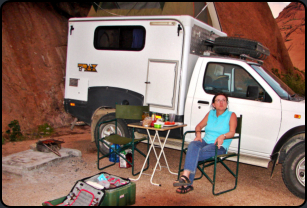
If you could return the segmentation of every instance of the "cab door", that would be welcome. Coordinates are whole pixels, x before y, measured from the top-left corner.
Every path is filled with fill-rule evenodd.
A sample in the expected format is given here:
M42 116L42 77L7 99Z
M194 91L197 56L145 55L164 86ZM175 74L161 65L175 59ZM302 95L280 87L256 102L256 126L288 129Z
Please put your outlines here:
M280 99L268 86L256 72L248 65L242 66L238 64L215 62L204 62L201 67L195 90L194 98L192 102L191 117L191 129L195 130L195 127L211 109L212 99L216 93L223 92L229 96L229 101L228 108L238 116L243 115L241 149L241 154L255 156L269 160L272 149L275 145L281 122L281 112ZM234 142L230 147L229 151L237 148ZM250 67L248 72L245 67ZM195 139L190 137L190 140Z

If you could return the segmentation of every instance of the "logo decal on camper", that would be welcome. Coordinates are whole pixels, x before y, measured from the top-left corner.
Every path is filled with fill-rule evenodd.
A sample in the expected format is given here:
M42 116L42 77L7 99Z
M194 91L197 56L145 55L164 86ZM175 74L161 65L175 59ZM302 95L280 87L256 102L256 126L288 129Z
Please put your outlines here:
M96 67L98 64L88 64L90 65L86 64L81 64L79 63L78 65L79 71L82 71L83 68L85 72L97 72Z

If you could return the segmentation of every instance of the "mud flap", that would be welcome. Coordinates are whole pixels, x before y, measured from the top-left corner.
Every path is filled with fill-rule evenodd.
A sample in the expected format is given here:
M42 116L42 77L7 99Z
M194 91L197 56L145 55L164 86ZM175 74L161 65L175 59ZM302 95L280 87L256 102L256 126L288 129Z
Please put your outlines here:
M277 160L279 156L279 152L276 153L271 156L271 160L273 165L272 167L271 176L270 176L272 180L273 174L273 172L277 163Z

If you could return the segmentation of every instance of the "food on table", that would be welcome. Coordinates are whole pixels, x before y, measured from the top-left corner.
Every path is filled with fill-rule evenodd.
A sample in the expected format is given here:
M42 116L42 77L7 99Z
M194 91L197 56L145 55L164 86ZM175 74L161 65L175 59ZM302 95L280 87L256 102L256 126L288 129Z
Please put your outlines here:
M175 125L175 122L170 122L168 121L163 124L167 125Z

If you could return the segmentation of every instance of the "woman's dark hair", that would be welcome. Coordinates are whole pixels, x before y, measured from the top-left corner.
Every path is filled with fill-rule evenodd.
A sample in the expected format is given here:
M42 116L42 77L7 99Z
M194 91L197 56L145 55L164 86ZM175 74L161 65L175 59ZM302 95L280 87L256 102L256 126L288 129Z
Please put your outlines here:
M212 105L215 101L216 97L220 95L223 95L226 99L227 105L228 103L228 95L224 93L219 93L215 94L215 95L212 100L212 101L211 105L213 109L214 107Z

